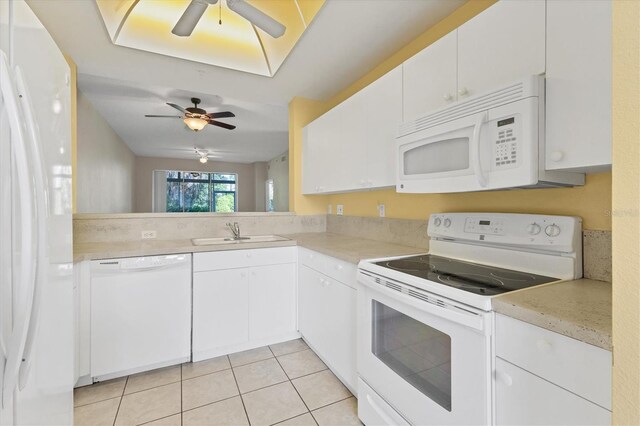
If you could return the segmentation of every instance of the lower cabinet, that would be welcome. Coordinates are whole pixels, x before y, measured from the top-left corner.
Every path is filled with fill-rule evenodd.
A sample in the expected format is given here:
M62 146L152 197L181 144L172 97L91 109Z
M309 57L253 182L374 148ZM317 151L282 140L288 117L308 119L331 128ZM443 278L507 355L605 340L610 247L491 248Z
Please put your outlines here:
M611 352L518 320L498 314L496 318L496 358L494 375L495 391L496 425L608 425L611 421Z
M356 354L356 305L357 301L355 285L356 276L355 271L355 265L342 265L343 262L308 250L300 249L299 284L298 304L299 308L299 329L305 340L320 357L354 393L357 387ZM332 277L338 275L344 277L346 268L353 269L352 281L348 285ZM304 257L311 255L316 259L320 258L325 263L312 265L318 270L310 268L304 261Z
M273 248L201 253L194 254L192 351L193 362L225 354L253 348L299 337L296 320L296 247Z
M496 424L501 425L611 425L611 412L583 398L499 358L496 361L496 379L495 394L497 411L496 416Z

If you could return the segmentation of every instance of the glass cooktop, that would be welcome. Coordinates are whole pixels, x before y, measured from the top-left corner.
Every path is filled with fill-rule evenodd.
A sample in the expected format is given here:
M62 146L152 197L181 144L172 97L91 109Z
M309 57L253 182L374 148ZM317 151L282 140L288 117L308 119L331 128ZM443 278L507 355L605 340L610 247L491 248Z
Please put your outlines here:
M487 296L497 295L541 284L558 281L558 278L549 277L463 261L428 254L399 259L376 262L375 264L381 266L472 293Z

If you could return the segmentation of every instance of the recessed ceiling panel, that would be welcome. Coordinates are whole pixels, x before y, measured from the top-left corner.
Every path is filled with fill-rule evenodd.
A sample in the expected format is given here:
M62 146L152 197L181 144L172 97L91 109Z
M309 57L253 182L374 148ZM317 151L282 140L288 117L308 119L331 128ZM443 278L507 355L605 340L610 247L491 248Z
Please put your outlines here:
M252 5L287 27L285 34L278 38L274 38L228 8L225 0L220 0L217 4L209 5L191 35L187 37L176 36L171 31L176 23L191 2L189 0L96 0L99 9L110 37L114 44L169 56L271 77L275 74L321 7L325 0L246 0Z

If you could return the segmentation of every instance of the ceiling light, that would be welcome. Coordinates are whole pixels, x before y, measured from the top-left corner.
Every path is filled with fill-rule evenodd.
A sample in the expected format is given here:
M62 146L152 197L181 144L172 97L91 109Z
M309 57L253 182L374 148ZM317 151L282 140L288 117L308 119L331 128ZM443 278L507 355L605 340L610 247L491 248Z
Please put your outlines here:
M198 160L203 164L207 163L208 159L206 156L203 156Z
M189 128L195 131L198 131L203 129L208 123L206 120L200 118L192 117L186 117L183 121Z

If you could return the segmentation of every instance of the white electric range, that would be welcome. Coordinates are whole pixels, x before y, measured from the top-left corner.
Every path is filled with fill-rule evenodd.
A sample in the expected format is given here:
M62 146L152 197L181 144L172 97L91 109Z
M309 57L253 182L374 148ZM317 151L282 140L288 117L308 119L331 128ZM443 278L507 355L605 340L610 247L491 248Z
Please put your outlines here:
M482 213L448 213L431 215L428 226L429 254L360 261L358 273L358 381L359 417L366 424L462 425L473 424L492 424L491 386L491 340L493 329L492 299L502 294L582 276L582 244L581 219L576 217L518 214Z

